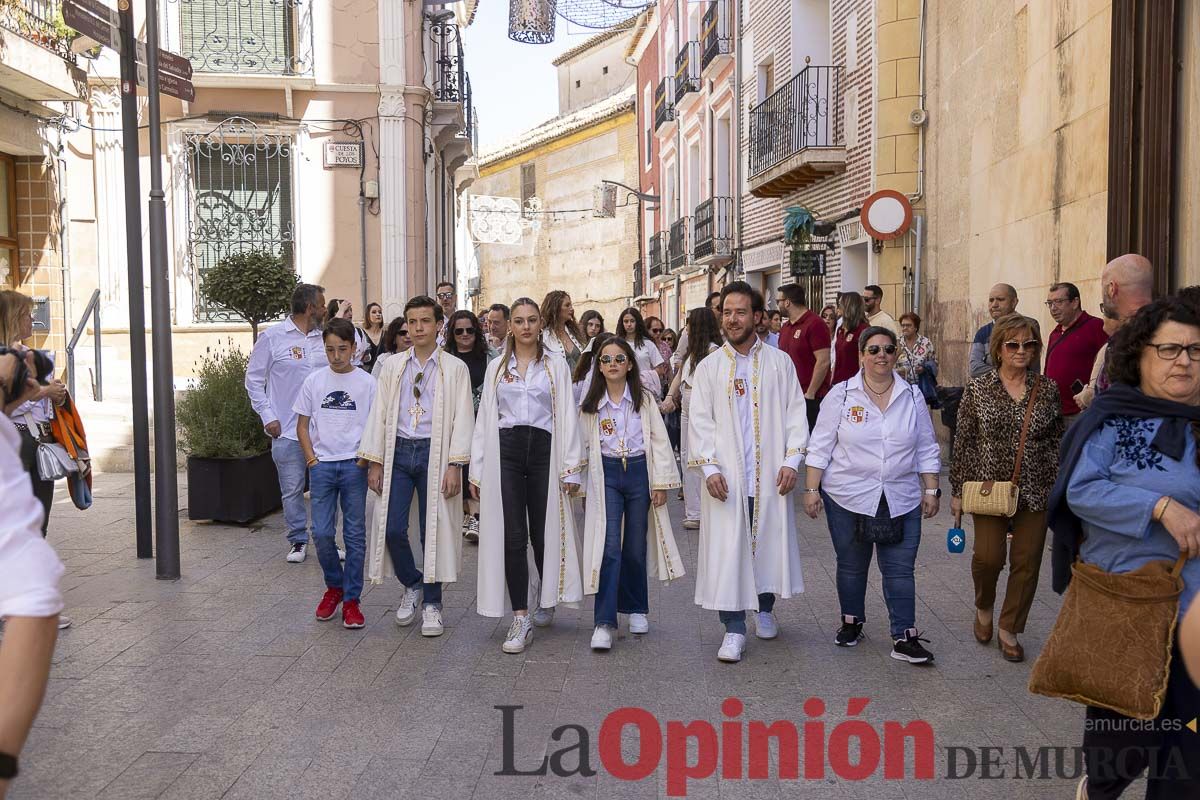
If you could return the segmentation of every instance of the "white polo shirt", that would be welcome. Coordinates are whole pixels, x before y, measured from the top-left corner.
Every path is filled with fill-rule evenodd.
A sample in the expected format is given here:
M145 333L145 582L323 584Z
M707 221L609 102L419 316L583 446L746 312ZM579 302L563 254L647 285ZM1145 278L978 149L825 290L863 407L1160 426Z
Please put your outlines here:
M296 415L293 408L305 380L314 369L329 365L325 354L322 332L315 327L306 334L300 331L289 316L283 322L263 330L253 348L246 373L245 386L253 407L265 426L273 421L280 421L282 438L296 440Z
M919 477L922 473L939 474L941 469L939 449L928 408L919 390L894 372L895 385L886 408L882 411L873 403L863 385L863 374L861 370L848 380L834 386L823 400L817 422L809 438L806 464L824 471L821 486L834 501L848 511L872 516L877 512L881 496L886 495L891 516L897 517L910 511L921 503L923 489Z

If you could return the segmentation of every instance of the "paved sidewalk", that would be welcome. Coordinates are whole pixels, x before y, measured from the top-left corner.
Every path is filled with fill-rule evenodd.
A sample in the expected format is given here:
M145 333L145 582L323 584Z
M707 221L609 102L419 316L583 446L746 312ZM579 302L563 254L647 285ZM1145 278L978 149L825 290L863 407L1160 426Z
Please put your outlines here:
M918 625L936 656L936 666L916 667L892 660L878 573L873 569L868 596L868 638L856 649L838 649L831 643L838 624L833 553L825 525L800 515L806 594L777 604L782 635L770 643L751 638L742 664L721 664L714 657L722 632L715 615L693 605L693 576L651 590L651 633L641 638L622 632L611 653L590 651L591 607L561 611L521 657L499 651L508 621L482 618L474 612L475 546L467 546L462 580L445 591L446 634L433 640L393 623L399 584L369 587L362 601L368 627L357 632L313 619L323 587L314 549L304 565L286 564L281 515L250 528L181 522L182 581L156 582L153 563L134 556L132 476L101 475L93 509L78 513L61 491L53 509L49 538L69 568L62 584L74 626L60 636L48 698L28 745L12 798L387 798L666 797L666 747L656 773L640 782L619 781L601 766L597 742L605 715L622 706L639 706L666 720L722 722L721 700L735 696L746 704L741 720L808 722L803 703L813 695L825 700L825 736L832 739L852 696L871 698L861 717L880 732L885 721L928 720L936 735L935 780L888 780L881 765L868 781L843 781L827 766L824 778L805 780L802 737L799 780L776 780L779 759L772 753L770 780L705 779L688 782L688 796L702 798L1073 798L1072 781L1013 779L1017 756L1005 750L1007 779L946 780L947 748L1076 746L1083 730L1081 707L1028 694L1029 663L1014 666L973 640L970 556L946 553L947 511L926 526L917 565ZM576 742L577 732L552 741L555 728L572 723L588 730L593 777L497 776L504 762L499 705L519 705L513 747L517 768L529 771L546 756ZM1033 660L1054 618L1059 599L1048 590L1048 554L1024 644ZM672 511L688 571L694 570L696 533L680 527L681 503L671 498ZM624 754L630 764L638 758L632 729L626 729Z

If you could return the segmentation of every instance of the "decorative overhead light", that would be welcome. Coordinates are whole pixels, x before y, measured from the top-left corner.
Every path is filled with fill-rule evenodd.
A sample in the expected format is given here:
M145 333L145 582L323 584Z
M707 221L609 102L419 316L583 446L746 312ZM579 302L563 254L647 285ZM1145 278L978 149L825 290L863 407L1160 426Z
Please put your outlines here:
M508 37L518 42L530 44L546 44L554 41L555 35L556 11L558 0L510 0L509 23Z
M655 0L558 0L558 15L581 27L596 29L607 29L621 24L640 14L646 7L654 4Z

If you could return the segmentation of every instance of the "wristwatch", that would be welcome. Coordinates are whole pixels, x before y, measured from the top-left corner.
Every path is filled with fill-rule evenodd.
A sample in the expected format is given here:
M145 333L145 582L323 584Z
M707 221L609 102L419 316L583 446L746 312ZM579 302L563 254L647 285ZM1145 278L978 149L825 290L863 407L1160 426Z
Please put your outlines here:
M18 776L18 761L16 757L2 752L0 752L0 779L10 780Z
M924 489L923 492L926 495L933 496L939 498L942 496L942 491L939 487L935 489Z

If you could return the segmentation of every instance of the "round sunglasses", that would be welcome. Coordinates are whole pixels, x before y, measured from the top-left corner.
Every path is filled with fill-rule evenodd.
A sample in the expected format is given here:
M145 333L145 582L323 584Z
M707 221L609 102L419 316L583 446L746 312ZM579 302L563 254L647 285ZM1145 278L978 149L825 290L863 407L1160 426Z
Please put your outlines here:
M628 360L627 356L621 354L614 356L610 356L606 355L599 358L599 363L602 365L608 365L613 363L620 364L625 364Z

